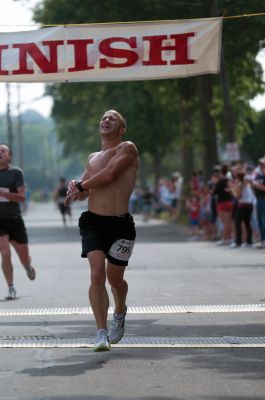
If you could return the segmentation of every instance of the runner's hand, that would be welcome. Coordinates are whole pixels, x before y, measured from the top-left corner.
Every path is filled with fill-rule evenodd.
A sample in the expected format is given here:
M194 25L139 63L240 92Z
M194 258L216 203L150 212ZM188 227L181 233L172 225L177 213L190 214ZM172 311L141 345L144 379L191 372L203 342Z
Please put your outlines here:
M77 180L71 180L68 185L68 189L67 194L68 194L72 193L76 191L76 184Z
M70 204L76 200L77 200L77 197L78 193L76 192L70 192L66 197L64 201L64 205L65 207L69 207Z

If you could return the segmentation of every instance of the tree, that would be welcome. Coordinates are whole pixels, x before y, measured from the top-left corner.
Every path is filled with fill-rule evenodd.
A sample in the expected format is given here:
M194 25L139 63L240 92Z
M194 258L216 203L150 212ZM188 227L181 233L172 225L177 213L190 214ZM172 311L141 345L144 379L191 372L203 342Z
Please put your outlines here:
M265 110L259 112L251 119L248 122L250 126L249 129L250 133L244 137L243 141L242 146L243 151L248 155L249 160L256 164L259 158L264 157L265 153Z
M83 169L83 164L80 156L62 157L62 145L59 144L54 130L54 122L49 118L45 118L37 112L32 110L29 110L22 113L23 144L25 180L31 191L40 191L46 188L50 190L57 184L58 177L63 175L69 178L73 176L73 174L80 175ZM0 115L0 141L7 144L7 129L5 116ZM18 143L17 132L13 129L13 153L12 162L17 166L19 161L18 152ZM13 128L16 127L16 118L11 118Z
M192 81L192 77L182 80L160 81L65 84L56 84L49 89L55 100L53 112L59 134L67 152L75 152L82 148L88 152L97 145L97 127L99 118L108 107L117 108L128 118L131 139L136 141L142 154L148 153L152 157L156 178L161 174L164 159L169 148L178 148L179 135L185 135L185 141L196 143L198 148L205 147L205 155L202 161L205 171L209 170L216 160L215 126L223 135L223 140L227 141L228 135L226 127L227 113L218 76L209 78L198 78L200 90L199 103L196 91L192 94L187 102L183 93L180 82ZM163 0L137 0L127 3L125 8L123 0L112 0L110 8L108 0L88 1L75 0L70 2L64 0L45 0L35 9L35 20L45 24L123 21L210 17L211 9L205 6L208 0L168 2L166 8ZM237 139L241 140L249 126L247 122L251 116L250 99L264 90L261 68L255 60L259 47L260 32L264 32L265 18L258 17L250 19L224 20L223 43L230 85L229 90ZM218 4L221 15L227 9L227 14L234 15L246 12L244 0L218 0ZM248 12L263 11L263 0L251 1L251 8ZM188 130L186 121L189 113L198 117ZM187 160L185 154L182 160Z

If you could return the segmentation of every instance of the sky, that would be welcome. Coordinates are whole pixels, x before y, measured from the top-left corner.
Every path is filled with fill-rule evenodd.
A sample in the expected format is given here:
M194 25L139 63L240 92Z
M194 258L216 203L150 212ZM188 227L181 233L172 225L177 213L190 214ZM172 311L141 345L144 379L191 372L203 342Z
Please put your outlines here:
M0 32L10 32L35 29L39 27L31 20L32 14L31 8L39 2L39 0L24 0L20 1L8 0L1 0L0 27ZM22 112L29 108L34 109L46 117L50 115L52 104L52 98L49 96L42 97L43 95L45 86L41 83L10 83L11 101L11 113L16 115L17 103L18 84L20 88L21 111ZM6 83L0 83L0 96L1 100L0 105L0 113L4 113L6 110Z
M24 0L20 1L8 0L1 0L0 27L0 32L8 32L35 29L39 27L32 22L32 13L31 8L41 0ZM52 103L52 98L48 96L42 97L44 92L44 84L40 83L20 83L19 85L20 89L21 111L31 108L39 112L45 116L49 116L51 111ZM11 99L11 113L16 114L17 106L17 102L18 84L14 83L10 83ZM0 83L0 96L1 100L0 105L0 113L4 113L6 110L6 83ZM260 95L250 102L252 107L259 111L265 108L265 93L264 95ZM265 72L265 50L259 53L257 58L263 66Z

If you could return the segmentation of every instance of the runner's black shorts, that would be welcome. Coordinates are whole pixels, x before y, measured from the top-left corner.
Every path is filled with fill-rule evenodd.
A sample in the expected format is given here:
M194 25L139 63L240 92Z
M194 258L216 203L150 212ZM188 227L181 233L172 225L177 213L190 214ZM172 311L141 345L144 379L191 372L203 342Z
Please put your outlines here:
M9 240L11 241L15 241L18 243L23 244L27 244L28 242L28 237L25 225L23 220L22 217L18 216L17 217L6 219L0 218L0 236L7 235L9 236Z
M71 215L71 211L70 207L66 207L63 203L58 203L58 207L60 211L61 214L64 215L66 214Z
M127 266L132 252L136 236L135 225L132 215L128 213L117 216L104 216L93 213L89 211L86 211L81 214L79 221L80 234L82 238L82 250L81 257L86 258L88 253L95 250L100 250L104 252L108 260L113 264L121 266Z

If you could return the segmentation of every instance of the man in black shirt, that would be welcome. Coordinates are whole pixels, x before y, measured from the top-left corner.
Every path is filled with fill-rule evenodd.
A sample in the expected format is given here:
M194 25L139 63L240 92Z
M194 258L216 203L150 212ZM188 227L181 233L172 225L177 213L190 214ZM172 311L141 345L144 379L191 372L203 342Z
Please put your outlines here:
M31 258L29 253L27 232L21 214L19 202L25 201L25 190L24 179L22 170L10 164L11 158L11 153L9 147L5 144L0 144L0 251L2 259L2 268L4 276L8 285L8 293L5 299L15 299L16 295L16 292L13 281L13 267L11 259L11 253L10 242L17 253L20 260L26 271L27 275L30 280L34 280L36 275L34 268L31 265Z
M71 221L72 215L70 204L69 206L65 206L64 203L67 196L67 191L68 189L67 185L66 180L63 176L59 179L59 183L57 187L54 192L54 200L57 204L60 212L62 216L64 226L66 226L67 221L66 220L66 215L68 215Z

